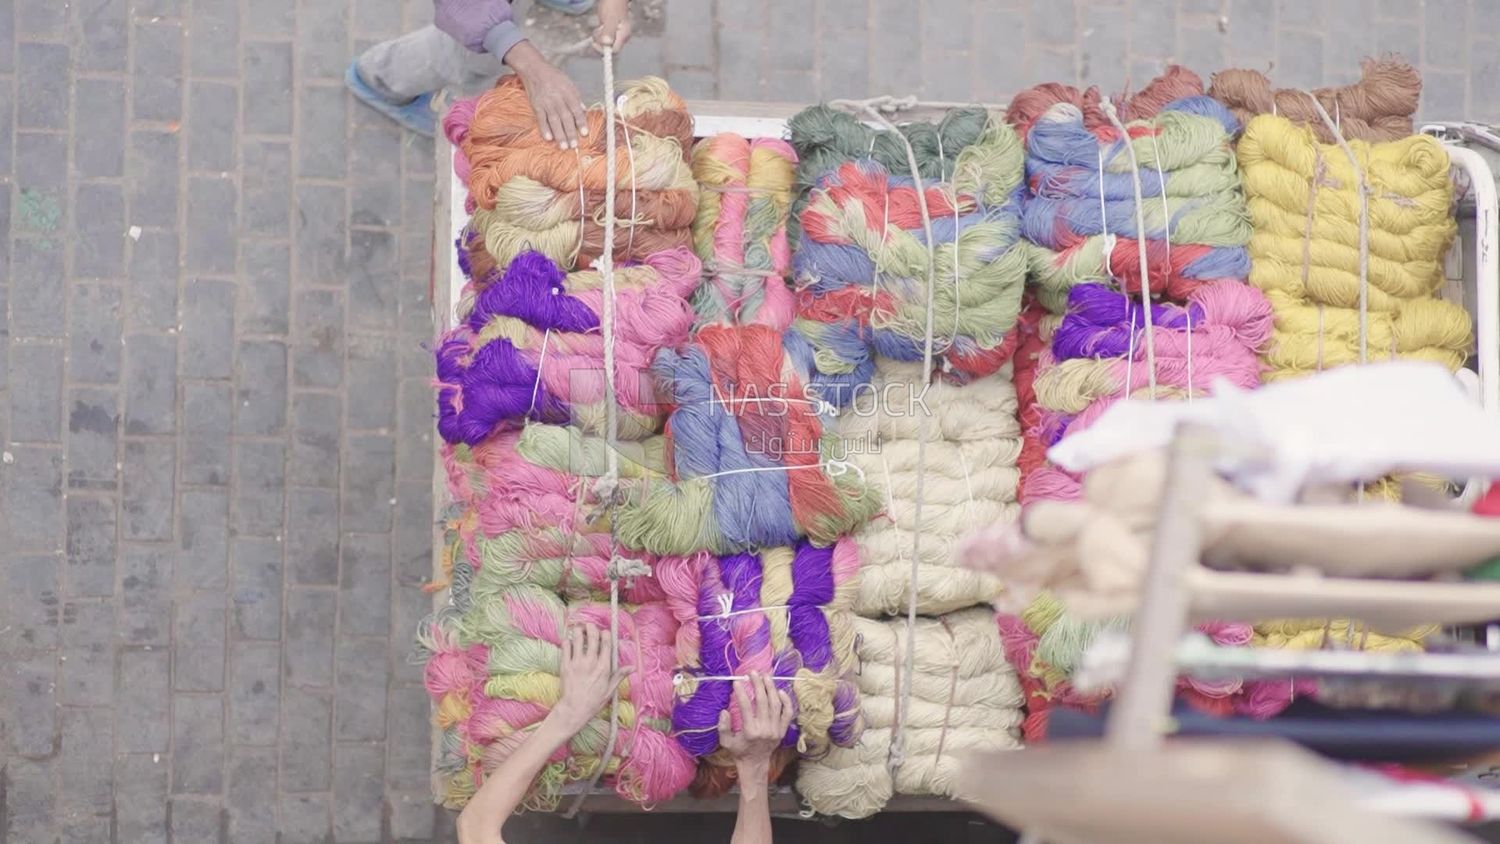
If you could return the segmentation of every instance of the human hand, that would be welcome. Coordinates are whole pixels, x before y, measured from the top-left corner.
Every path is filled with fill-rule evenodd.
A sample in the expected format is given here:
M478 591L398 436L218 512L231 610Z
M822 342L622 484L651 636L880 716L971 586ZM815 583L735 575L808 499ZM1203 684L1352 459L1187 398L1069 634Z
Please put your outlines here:
M614 691L634 668L623 668L612 674L610 670L610 633L585 623L569 628L563 642L560 677L561 695L548 717L571 736L583 728L609 702Z
M794 707L787 693L776 688L772 678L752 672L747 680L734 681L734 694L739 703L741 715L741 726L738 732L731 730L731 720L728 711L721 712L718 727L721 746L728 751L738 767L758 769L759 776L763 777L773 752L780 746L794 715Z
M595 49L602 53L605 47L610 47L616 52L623 48L631 34L631 24L629 14L629 0L600 0L598 10L600 24L594 31L592 39Z
M552 64L528 42L521 41L507 53L505 60L520 76L534 112L538 126L544 140L557 143L559 149L576 148L579 138L588 135L585 107L576 85L564 72Z

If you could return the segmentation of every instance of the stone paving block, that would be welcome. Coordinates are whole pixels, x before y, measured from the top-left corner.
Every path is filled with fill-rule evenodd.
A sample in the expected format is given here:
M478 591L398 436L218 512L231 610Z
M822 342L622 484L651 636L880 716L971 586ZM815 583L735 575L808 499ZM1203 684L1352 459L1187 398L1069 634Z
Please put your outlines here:
M1421 5L1424 19L1423 33L1424 39L1422 58L1426 67L1453 68L1461 75L1467 77L1469 18L1470 0L1425 0ZM1418 58L1413 54L1410 59L1414 61Z
M224 743L224 700L222 695L209 695L178 693L173 695L172 728L173 741L172 762L172 794L217 794L223 791Z
M66 220L68 158L65 137L54 131L19 131L15 136L16 148L14 162L16 182L23 190L17 210L17 232L51 236L62 230L58 226Z
M237 189L233 181L224 178L192 177L189 181L186 200L186 227L187 244L184 267L189 270L206 273L231 274L235 271L237 258Z
M60 662L60 680L59 699L62 704L72 706L107 707L112 703L114 691L114 656L113 641L115 606L111 600L88 599L68 602L63 606L61 633L63 646Z
M238 53L240 6L239 0L192 0L189 24L192 35L189 52L189 65L191 74L197 77L232 77L238 72Z
M167 844L168 826L167 822L168 760L151 754L120 754L114 758L114 770L116 801L116 826L119 840L140 844Z
M869 95L869 81L868 32L863 27L856 29L837 29L826 33L819 59L819 95L824 98L859 98Z
M295 190L295 203L299 211L295 227L298 282L302 284L344 285L347 262L347 224L345 217L346 191L342 187L319 184L298 184Z
M121 518L121 537L137 540L169 540L173 537L176 455L174 442L167 440L126 441L123 451Z
M160 132L139 131L132 134L132 148L129 166L133 175L130 199L130 221L132 225L169 227L175 225L177 219L179 178L177 169L178 141L176 134ZM156 267L165 268L168 257L174 273L178 264L175 244L171 253L152 252L157 259ZM138 255L142 246L139 240L134 247ZM214 210L205 208L202 213L218 213ZM145 241L148 236L144 233L140 241Z
M78 188L73 206L72 272L79 278L119 278L124 276L124 258L127 227L124 193L119 186L111 184L84 184Z
M289 582L304 585L337 585L338 579L340 536L338 526L339 505L337 491L294 487L288 493L287 573Z
M0 672L0 688L6 701L10 728L8 736L10 748L20 756L38 758L52 755L56 747L57 708L56 701L57 667L56 656L50 653L23 654L9 660L5 671Z
M14 164L14 152L12 143L0 144L0 175L12 175ZM0 137L9 139L15 136L15 114L9 109L0 109ZM0 81L0 95L6 98L7 102L14 102L15 94L15 81L13 76ZM13 45L5 43L0 34L0 63L8 58ZM0 24L5 20L5 10L0 9ZM7 218L10 210L7 208Z
M222 172L234 169L236 162L237 118L240 106L238 86L219 82L193 81L188 86L188 111L185 129L188 145L188 168L193 171Z
M295 485L338 487L340 459L340 442L343 423L342 401L338 394L318 392L299 392L294 395L292 414L292 455L289 464L289 481Z
M1319 33L1310 33L1283 31L1278 36L1277 84L1295 87L1310 88L1316 87L1324 77L1324 37Z
M58 646L62 598L61 566L56 554L24 554L16 553L6 558L0 581L4 591L0 595L0 607L5 608L10 630L0 638L0 655L30 650L52 650Z
M220 488L202 488L182 497L182 515L179 527L180 542L173 582L179 590L223 590L228 582L229 512L229 492Z
M131 753L167 753L172 733L171 721L170 654L166 649L121 648L118 653L119 689L115 707L117 751Z
M390 377L396 370L396 339L386 336L355 333L349 336L347 352L347 392L349 397L346 415L346 425L352 429L387 431L395 429L397 424L397 382Z
M330 787L332 778L332 712L331 693L288 687L282 693L280 745L280 787L283 792L327 791Z
M282 794L280 802L281 841L285 844L320 844L332 840L332 832L329 796L325 794Z
M51 760L31 760L23 758L7 759L6 773L7 787L7 800L0 813L8 833L25 842L57 840L55 803L58 795L55 780L55 762Z
M244 44L242 101L244 131L249 134L290 135L293 129L293 81L292 45L286 42L254 41Z
M181 24L177 22L137 23L133 33L134 46L131 115L135 120L168 123L181 120L184 82L182 76L184 40Z
M235 745L275 747L279 724L280 676L280 646L274 642L236 642L232 647L228 695L229 711L229 741Z
M233 372L233 345L224 341L233 335L235 320L235 304L238 292L234 282L196 279L187 284L183 293L182 310L182 374L186 377L211 378L230 378Z
M343 325L344 319L342 291L316 290L298 293L295 298L292 362L293 382L298 387L339 387L342 381L344 346Z
M387 780L393 787L404 790L426 790L429 786L430 748L430 704L425 689L419 685L393 685L389 689L386 708L387 714Z
M7 519L12 550L28 549L41 550L62 549L64 533L64 522L62 498L62 451L52 448L9 444L6 448L13 460L6 472L0 474L0 500L3 504L0 517ZM91 550L97 547L91 544L85 550Z
M175 430L177 350L176 338L169 335L137 333L127 335L125 345L125 434L169 434Z
M114 499L74 495L67 498L67 557L66 594L70 597L103 597L113 594L115 579L114 569L117 550L117 518Z
M403 379L400 386L399 400L400 410L399 431L421 431L421 433L401 437L397 444L398 452L398 480L405 481L431 479L434 459L433 442L435 435L435 411L430 383L424 380Z
M1424 113L1448 117L1465 113L1467 74L1455 71L1427 70L1423 75L1423 87L1422 98Z
M299 73L307 79L341 80L347 65L348 57L343 49L349 38L349 0L297 0L297 44ZM330 49L330 45L337 45L338 49Z
M174 842L190 841L195 842L219 841L224 830L227 826L227 813L218 801L195 798L173 797L170 802L170 840Z
M287 397L286 374L287 346L282 340L241 340L236 358L235 385L235 410L234 432L241 435L269 436L282 433L285 427Z
M69 47L64 44L24 41L18 46L17 111L19 128L27 129L67 130L70 104L68 81L71 75L72 59Z
M299 91L298 124L299 153L297 175L306 178L342 179L346 176L348 146L344 139L349 95L341 84L304 85Z
M17 442L58 443L62 442L62 413L65 350L60 345L26 343L13 345L9 355L10 381L25 388L10 390L10 440Z
M1027 24L1026 36L1029 42L1033 40L1051 46L1062 46L1074 43L1076 34L1075 23L1077 12L1077 3L1073 0L1029 0L1028 8L1025 12Z
M303 588L294 588L287 591L284 624L285 638L287 643L284 670L288 685L300 687L329 687L333 681L334 659L334 638L336 615L336 595L333 591Z
M71 382L78 383L114 384L119 381L121 372L122 327L121 321L122 291L118 285L101 284L97 285L79 284L72 286L72 296L69 331L70 335L68 375Z
M227 798L229 841L274 841L277 833L276 788L277 757L275 748L234 747L230 753Z
M389 436L369 434L349 435L346 439L349 453L360 456L359 460L345 463L343 474L343 512L342 525L347 530L367 532L380 532L389 530L394 496L394 440Z
M241 243L243 279L239 286L238 315L243 332L285 335L289 328L289 301L290 247L283 243L246 240ZM285 198L283 194L282 215L286 213Z
M201 592L180 598L174 602L174 649L173 680L174 690L184 692L219 692L224 690L226 654L226 611L224 594L219 592Z
M385 641L380 639L343 640L338 644L336 664L337 688L335 699L335 738L339 741L380 741L386 739L386 689L389 670L386 662L387 650ZM356 614L360 607L350 607Z
M241 440L236 445L236 465L233 489L233 521L236 531L243 535L276 535L281 532L284 522L286 449L283 443Z
M65 841L98 841L102 844L109 844L109 824L113 794L113 766L104 762L109 757L99 751L113 745L112 711L104 707L77 708L65 707L60 710L59 719L61 744L58 765L60 781L68 784L59 794L61 830ZM103 824L103 838L97 837L101 820Z
M16 31L23 36L61 37L64 33L67 17L67 7L58 5L47 0L20 0L16 7L17 19Z
M395 329L397 318L399 275L396 270L396 241L392 232L357 229L350 233L351 249L348 307L347 318L351 326L374 329Z
M384 771L383 750L377 745L355 744L338 744L335 751L333 818L335 840L360 841L374 841L380 837L383 797L382 779Z
M128 0L76 0L71 4L77 39L76 43L87 45L87 49L80 50L77 58L79 69L94 72L123 72L127 66L127 51L129 27Z
M116 79L88 79L75 80L74 102L75 126L73 156L74 169L78 176L108 178L122 176L124 171L124 148L120 141L125 129L125 112L127 101L124 84ZM93 54L91 49L84 51L85 55Z
M120 596L117 630L121 642L126 644L164 646L170 642L171 610L170 590L173 573L173 556L170 548L154 545L129 545L121 549L119 562Z
M114 490L118 482L118 428L120 417L118 409L118 390L84 387L70 390L68 394L68 439L67 443L68 487L74 490Z
M340 610L339 633L341 637L386 635L390 620L391 580L391 555L389 534L347 534L343 537L340 585Z
M1082 82L1108 86L1116 86L1119 69L1128 65L1133 29L1130 16L1124 7L1096 3L1086 6L1084 12L1090 24L1080 33L1079 46ZM1213 33L1210 43L1218 43L1217 33ZM1151 50L1152 54L1159 54L1160 50ZM1143 31L1142 38L1149 36Z
M182 388L183 395L182 482L190 484L222 486L229 482L231 465L230 434L232 411L232 394L229 384L186 382Z
M64 253L60 240L24 238L17 238L14 243L12 267L10 332L13 337L61 337L67 327L64 318L67 287L58 281L64 277ZM23 189L22 205L27 204Z
M421 620L430 614L433 608L431 596L421 590L420 585L400 583L394 588L392 622L390 633L390 662L393 668L392 681L400 683L421 683L423 679L422 666L411 663L410 658L414 648L413 638Z
M350 208L350 226L385 227L399 225L401 221L401 185L390 178L371 177L384 174L374 173L361 178L354 178L351 183L349 196ZM427 189L427 208L431 203L431 191ZM421 184L423 188L427 187L425 180Z
M279 640L282 610L283 562L283 547L279 539L242 537L235 540L234 550L231 636L237 639L254 639Z
M125 317L133 327L161 329L176 327L179 282L178 239L175 232L144 230L131 247L129 278L124 294ZM131 200L132 220L138 209L136 201ZM171 212L175 220L175 198Z

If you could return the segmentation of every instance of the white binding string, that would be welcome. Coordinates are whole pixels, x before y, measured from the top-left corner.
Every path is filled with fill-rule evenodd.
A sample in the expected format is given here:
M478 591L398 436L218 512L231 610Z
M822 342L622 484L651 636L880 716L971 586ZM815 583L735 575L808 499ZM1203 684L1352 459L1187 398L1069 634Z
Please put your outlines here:
M1109 230L1105 193L1105 174L1102 147L1096 151L1098 182L1098 192L1101 215L1101 228L1102 246L1104 257L1104 267L1106 274L1106 280L1113 279L1112 260L1113 237Z
M813 464L788 466L782 465L759 467L750 467L727 470L683 479L683 481L706 480L731 475L746 473L788 471L818 469L827 468L829 477L840 477L852 470L862 483L865 478L864 472L858 465L842 460L832 460Z
M547 353L551 330L549 326L545 331L537 363L537 376L534 382L533 389L525 423L529 424L531 414L535 409L540 387L545 359Z
M760 613L767 610L790 609L792 605L770 605L738 610L732 608L733 595L727 593L722 593L716 597L720 612L714 614L696 616L700 620L725 619L732 617Z
M1164 219L1166 223L1164 235L1166 258L1166 282L1169 287L1172 272L1170 223L1172 218L1158 139L1159 135L1154 133L1151 137L1155 156L1155 166L1159 180L1159 193L1163 208ZM1194 360L1192 348L1193 342L1193 331L1190 301L1183 306L1186 322L1186 351L1187 359L1186 366L1187 400L1190 404L1194 400L1193 383Z
M1149 396L1153 401L1156 397L1156 371L1154 341L1154 327L1150 308L1149 263L1146 246L1146 230L1139 165L1128 131L1120 120L1113 104L1108 97L1101 101L1101 110L1120 133L1120 140L1130 161L1135 204L1135 211L1141 279L1141 297L1144 310L1143 317L1146 345L1146 362L1148 369Z

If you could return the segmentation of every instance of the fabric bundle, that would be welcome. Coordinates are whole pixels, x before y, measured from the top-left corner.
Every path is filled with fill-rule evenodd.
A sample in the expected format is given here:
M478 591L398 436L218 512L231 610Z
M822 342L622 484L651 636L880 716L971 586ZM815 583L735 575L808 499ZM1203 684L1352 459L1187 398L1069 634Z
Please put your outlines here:
M1275 312L1275 333L1264 355L1271 379L1296 377L1334 366L1367 361L1403 358L1432 361L1456 371L1464 362L1473 342L1470 319L1461 306L1436 298L1444 281L1443 258L1455 234L1448 156L1437 139L1421 135L1383 143L1348 142L1360 166L1357 174L1343 148L1318 143L1312 131L1276 115L1260 115L1249 122L1238 148L1253 224L1251 282L1265 292ZM1362 324L1360 307L1360 173L1368 187L1367 308Z
M555 141L544 140L519 77L504 76L494 89L452 108L444 120L445 133L462 153L454 168L469 188L473 216L468 226L502 268L523 251L537 250L568 269L587 267L602 253L604 238L604 203L607 178L606 120L602 107L589 108L585 116L587 131L576 149L560 150ZM661 79L650 77L622 86L616 124L615 261L640 260L653 253L692 245L692 226L699 195L688 160L692 139L692 119L681 99Z
M599 330L603 296L597 273L565 274L555 262L536 251L519 254L499 278L484 285L468 304L466 322L443 336L437 351L439 433L449 442L476 444L503 426L516 426L529 420L576 425L589 432L602 432L605 423L604 342ZM616 283L615 397L620 406L621 436L636 440L659 431L665 414L648 371L657 349L686 341L693 317L686 299L697 286L700 263L688 250L678 249L649 256L643 264L621 273Z
M794 548L776 548L721 557L674 558L657 572L678 622L677 656L680 673L673 719L674 734L688 752L726 770L734 764L719 748L717 726L720 713L729 710L732 724L739 725L741 715L728 678L763 673L791 698L797 714L781 746L797 755L817 759L833 745L850 747L858 737L861 725L855 682L855 638L849 609L861 560L852 542L843 540L827 549L803 542ZM727 784L730 778L721 775L716 782Z
M969 751L1019 748L1022 692L1014 672L1007 663L991 610L976 608L936 618L919 618L910 638L904 621L855 620L861 668L858 681L865 730L853 748L833 747L825 757L801 762L795 787L809 807L820 814L863 819L881 810L894 794L953 796L960 755ZM906 673L907 651L915 647L915 675ZM907 712L899 712L907 685L911 687L911 704Z
M797 155L788 142L775 138L747 138L726 132L702 140L693 148L692 171L701 191L693 227L694 248L704 263L706 278L693 303L701 323L761 324L784 331L793 320L795 301L787 282L791 261L787 227Z
M1257 354L1270 332L1270 312L1263 295L1246 284L1250 227L1231 138L1238 125L1223 106L1203 95L1201 81L1189 71L1175 67L1117 108L1126 136L1112 122L1097 92L1044 84L1015 98L1009 117L1025 129L1027 188L1023 227L1031 246L1034 309L1023 319L1017 368L1026 441L1022 449L1023 501L1077 498L1078 479L1045 464L1045 450L1071 430L1082 430L1113 403L1125 398L1176 399L1206 393L1217 378L1248 388L1261 383Z
M957 543L973 526L1013 520L1017 514L1019 431L1014 387L1002 372L960 386L938 380L924 389L920 364L880 360L873 382L857 392L850 408L841 412L833 424L848 462L858 468L885 504L880 514L854 533L863 563L854 607L863 616L905 614L911 601L913 536L918 478L923 475L920 565L915 583L917 612L935 614L987 603L999 595L1002 585L997 578L955 565L954 553ZM918 433L924 416L929 428L922 464L918 464Z
M497 581L482 567L466 583L455 578L454 610L427 624L426 684L436 706L439 727L447 725L437 769L445 778L445 805L456 808L531 735L560 697L561 640L569 624L586 622L608 630L611 624L609 603L565 604L555 593L537 586L517 586ZM613 748L604 759L611 732L608 707L554 754L532 785L522 805L533 810L554 810L567 783L591 780L602 766L603 779L623 798L649 807L684 790L694 776L695 762L670 735L675 623L664 603L622 608L617 615L620 665L635 668L621 686Z
M798 154L800 236L793 261L799 297L794 331L810 346L811 380L832 403L843 404L850 396L849 387L870 377L870 348L883 357L906 362L923 361L930 331L935 362L946 376L961 382L998 371L1014 353L1013 334L1027 266L1026 252L1020 245L1021 148L1014 133L1000 117L979 109L953 110L939 124L913 123L900 127L900 133L872 130L850 115L819 105L791 118L792 143ZM922 184L912 183L913 159Z
M1410 136L1413 131L1413 117L1418 107L1421 90L1421 77L1416 69L1402 59L1391 57L1363 61L1360 81L1344 86L1319 88L1310 92L1293 88L1273 89L1271 80L1258 70L1226 69L1213 74L1208 94L1228 106L1242 125L1261 114L1277 114L1309 128L1320 142L1331 145L1337 141L1326 127L1313 103L1314 98L1335 121L1343 138L1375 142L1396 141Z

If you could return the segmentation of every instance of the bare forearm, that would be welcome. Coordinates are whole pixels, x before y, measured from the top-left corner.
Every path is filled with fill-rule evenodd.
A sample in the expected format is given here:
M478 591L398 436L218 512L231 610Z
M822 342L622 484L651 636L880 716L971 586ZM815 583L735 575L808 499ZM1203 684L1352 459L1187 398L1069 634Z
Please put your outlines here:
M516 810L537 774L557 749L571 738L572 733L548 717L537 728L498 769L491 773L460 815L457 826L460 844L500 844L502 824Z
M772 844L772 833L769 806L769 788L768 784L769 760L761 762L742 762L737 764L738 779L740 795L736 822L730 844Z

